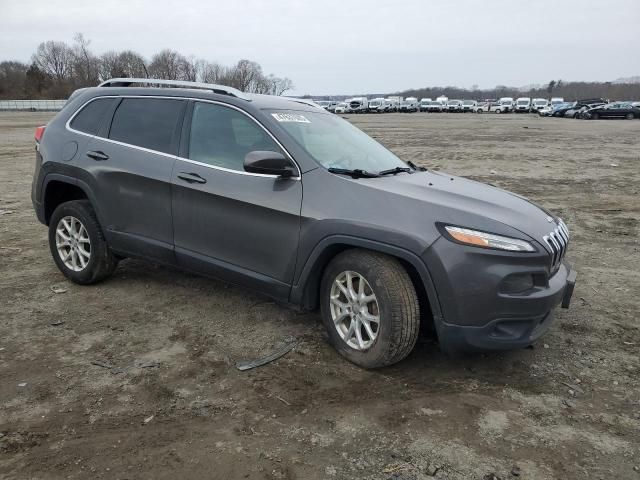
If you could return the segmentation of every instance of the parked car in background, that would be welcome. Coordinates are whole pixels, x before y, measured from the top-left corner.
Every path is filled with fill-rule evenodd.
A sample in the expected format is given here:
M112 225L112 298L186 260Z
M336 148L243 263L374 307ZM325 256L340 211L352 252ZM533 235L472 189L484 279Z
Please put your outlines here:
M462 110L462 101L460 100L449 100L447 103L447 111L451 113L455 113L463 111Z
M564 117L566 112L571 109L572 109L576 106L576 102L567 102L559 104L558 104L554 107L552 112L550 116L555 117Z
M384 108L385 112L397 112L398 110L398 101L394 98L388 98L384 99Z
M446 106L448 101L449 100L447 96L442 95L442 96L437 97L436 100L438 102L442 104L440 105Z
M540 109L547 107L549 104L548 100L547 100L543 98L534 98L531 103L531 111L534 112L538 112L539 114Z
M588 110L593 108L600 107L606 105L606 103L600 102L587 104L583 104L578 101L574 106L565 111L563 116L566 118L582 118L582 114Z
M334 113L339 114L349 113L348 112L349 105L345 102L338 102L335 108Z
M531 111L531 98L527 97L521 97L516 100L515 105L515 112L518 113L530 113Z
M332 113L335 113L335 110L338 103L337 101L331 101L330 105L326 108L326 110Z
M461 105L463 113L464 112L475 112L478 102L475 100L463 100Z
M489 108L490 102L484 101L480 102L479 101L475 109L475 112L481 114L489 111Z
M402 103L401 101L399 111L401 112L410 113L419 112L419 106L418 99L414 97L407 97Z
M366 113L368 110L368 99L365 97L354 97L349 101L350 113Z
M632 102L614 102L603 106L599 106L591 108L582 113L582 118L595 120L600 119L604 119L623 118L631 120L640 118L640 107L633 106Z
M428 105L430 104L431 100L430 98L424 98L420 100L419 109L422 112L426 112L427 110Z
M371 113L384 113L385 109L385 102L384 98L374 98L368 102L368 111Z
M431 101L425 106L427 112L442 112L445 107L443 106L441 102L437 101Z
M318 100L314 100L315 103L319 106L326 110L329 106L331 103L330 101Z
M508 113L513 111L514 105L514 99L511 97L502 97L499 101L500 105L500 109L496 109L496 113Z
M563 97L552 97L550 103L551 106L554 107L561 105L565 103Z

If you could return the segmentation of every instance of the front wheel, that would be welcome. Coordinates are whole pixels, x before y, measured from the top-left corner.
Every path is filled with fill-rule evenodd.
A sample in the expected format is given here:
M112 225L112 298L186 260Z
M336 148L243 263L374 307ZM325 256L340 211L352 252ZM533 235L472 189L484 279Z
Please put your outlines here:
M419 303L414 286L406 270L395 258L375 252L355 249L343 252L334 258L326 268L321 282L320 293L322 318L329 335L330 342L338 352L350 361L364 368L377 368L393 364L405 358L412 350L417 340L420 321Z
M94 211L89 201L85 200L75 200L60 204L53 213L49 223L49 244L54 261L62 273L73 282L85 285L99 282L112 274L117 265L117 260L110 250L105 239Z
M631 120L633 120L635 118L633 113L629 113L626 115L626 119Z

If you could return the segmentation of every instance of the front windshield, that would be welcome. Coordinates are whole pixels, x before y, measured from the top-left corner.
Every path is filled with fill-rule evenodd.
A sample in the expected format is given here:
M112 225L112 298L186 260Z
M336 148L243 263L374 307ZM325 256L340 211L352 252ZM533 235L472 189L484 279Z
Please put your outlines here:
M470 101L466 100L468 101L463 101L463 104L466 105L473 105L473 101Z
M301 147L322 166L326 168L361 169L373 173L397 167L406 168L406 164L387 149L350 123L335 115L317 112L281 111L272 111L271 115L295 141Z
M547 102L543 100L541 101L536 101L535 104L538 105L546 105L547 103Z
M530 102L526 100L520 100L516 103L518 103L518 105L526 105Z
M369 102L369 105L372 106L379 106L380 104L380 102L378 101L373 101Z
M315 101L317 102L314 102L323 107L328 106L332 103L328 101Z

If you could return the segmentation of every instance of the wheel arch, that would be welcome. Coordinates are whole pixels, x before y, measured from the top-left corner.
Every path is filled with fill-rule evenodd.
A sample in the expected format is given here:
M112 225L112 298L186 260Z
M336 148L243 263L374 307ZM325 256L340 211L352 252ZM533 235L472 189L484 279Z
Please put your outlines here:
M437 330L442 318L441 310L436 290L431 276L426 266L420 257L405 249L380 242L361 238L343 235L336 235L324 239L317 244L306 261L297 281L292 288L289 302L302 306L302 308L311 310L317 308L319 304L319 291L321 279L326 267L335 256L348 249L359 248L383 253L395 258L403 265L409 274L418 295L424 319L428 317L423 314L427 313Z
M50 173L45 177L42 188L43 194L42 199L43 203L45 224L48 225L51 217L56 208L62 203L73 200L79 200L84 199L89 201L99 220L101 226L103 225L96 204L95 199L91 190L87 184L79 179L56 173Z

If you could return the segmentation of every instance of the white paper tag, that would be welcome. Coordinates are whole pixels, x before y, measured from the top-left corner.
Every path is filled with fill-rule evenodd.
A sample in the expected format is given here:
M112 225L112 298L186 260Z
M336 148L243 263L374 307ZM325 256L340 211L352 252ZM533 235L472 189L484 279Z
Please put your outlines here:
M307 123L311 123L306 117L300 114L282 113L272 113L271 115L279 122L286 122Z

